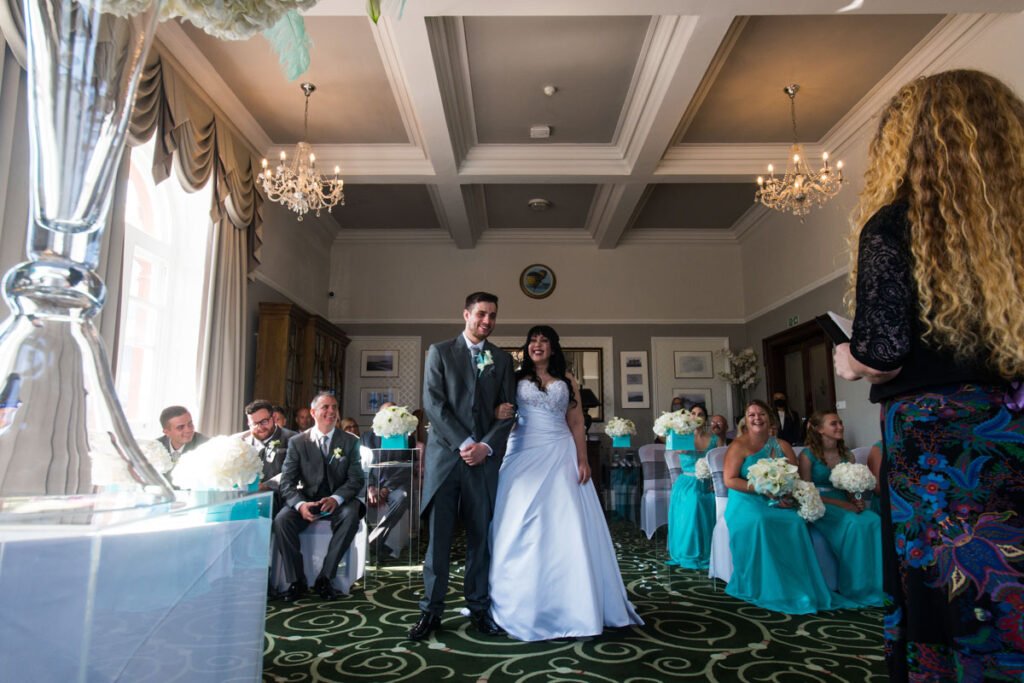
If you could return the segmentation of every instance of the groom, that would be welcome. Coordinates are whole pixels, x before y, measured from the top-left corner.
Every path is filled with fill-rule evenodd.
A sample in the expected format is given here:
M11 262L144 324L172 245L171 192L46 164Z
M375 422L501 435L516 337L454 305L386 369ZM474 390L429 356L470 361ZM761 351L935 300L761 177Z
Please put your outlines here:
M431 426L427 446L421 513L429 522L429 543L423 568L425 595L419 604L422 614L407 636L419 641L440 628L449 579L450 548L457 519L461 519L467 535L467 555L464 592L472 623L482 634L497 635L505 633L489 616L490 601L488 583L490 561L488 532L494 505L499 468L514 420L497 420L494 415L497 404L515 402L515 384L511 355L485 341L493 330L497 315L497 296L482 291L468 295L463 313L466 329L454 339L431 346L426 363L423 408Z

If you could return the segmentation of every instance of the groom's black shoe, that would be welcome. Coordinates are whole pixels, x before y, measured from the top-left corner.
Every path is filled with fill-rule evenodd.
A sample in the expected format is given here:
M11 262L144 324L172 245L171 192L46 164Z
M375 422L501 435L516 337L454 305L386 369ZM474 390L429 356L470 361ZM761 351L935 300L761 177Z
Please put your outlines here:
M422 612L419 619L408 633L408 639L418 641L428 637L432 631L441 631L442 627L441 618L437 615L432 615L427 612Z
M506 631L499 626L492 618L487 610L479 610L481 611L471 612L470 619L472 623L480 633L490 636L506 635Z

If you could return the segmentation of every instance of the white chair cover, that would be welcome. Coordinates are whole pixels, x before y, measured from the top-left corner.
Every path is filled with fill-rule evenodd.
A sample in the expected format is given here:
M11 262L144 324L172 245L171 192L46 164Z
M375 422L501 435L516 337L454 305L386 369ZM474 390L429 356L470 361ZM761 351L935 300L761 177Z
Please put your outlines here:
M669 475L670 483L670 489L674 486L677 479L681 472L681 467L677 451L664 450L664 456Z
M638 454L641 464L643 476L643 492L640 513L640 527L650 540L657 529L668 522L668 508L671 492L671 487L668 470L664 457L665 446L661 444L648 444L640 447Z
M330 522L325 519L313 522L299 535L303 564L303 568L308 586L312 587L323 563L331 536ZM342 565L332 584L335 589L347 595L352 584L363 577L366 557L366 546L367 528L365 521L361 520L358 531L349 549L343 556ZM278 553L273 553L271 571L272 583L276 590L283 591L288 588L288 583L282 562Z
M709 564L709 577L720 579L727 583L731 578L733 568L731 552L729 545L729 532L724 518L724 514L728 500L728 490L724 483L723 475L725 455L728 447L717 447L707 452L707 457L715 491L716 515L716 523L713 531Z
M855 458L856 463L861 464L867 464L868 456L872 446L861 446L863 447L858 447L851 450Z

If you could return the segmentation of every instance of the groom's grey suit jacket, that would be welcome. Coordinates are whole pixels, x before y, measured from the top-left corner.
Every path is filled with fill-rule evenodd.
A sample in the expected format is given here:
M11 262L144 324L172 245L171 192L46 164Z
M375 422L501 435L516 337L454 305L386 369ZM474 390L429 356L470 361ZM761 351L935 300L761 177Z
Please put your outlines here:
M498 472L514 419L497 420L494 415L495 407L502 402L515 403L515 385L512 356L486 341L483 350L490 351L493 361L479 376L464 336L460 335L454 339L432 345L428 354L425 371L423 406L430 428L427 444L421 514L426 513L438 489L460 460L459 447L469 437L488 444L493 451L483 464L492 508L497 486Z

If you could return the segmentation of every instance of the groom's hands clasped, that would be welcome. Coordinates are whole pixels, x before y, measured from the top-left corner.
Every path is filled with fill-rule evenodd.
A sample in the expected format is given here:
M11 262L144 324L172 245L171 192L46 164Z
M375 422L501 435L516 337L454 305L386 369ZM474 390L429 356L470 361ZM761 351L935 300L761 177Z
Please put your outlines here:
M460 457L470 466L476 466L482 463L486 459L489 454L490 450L485 443L477 442L460 450Z

